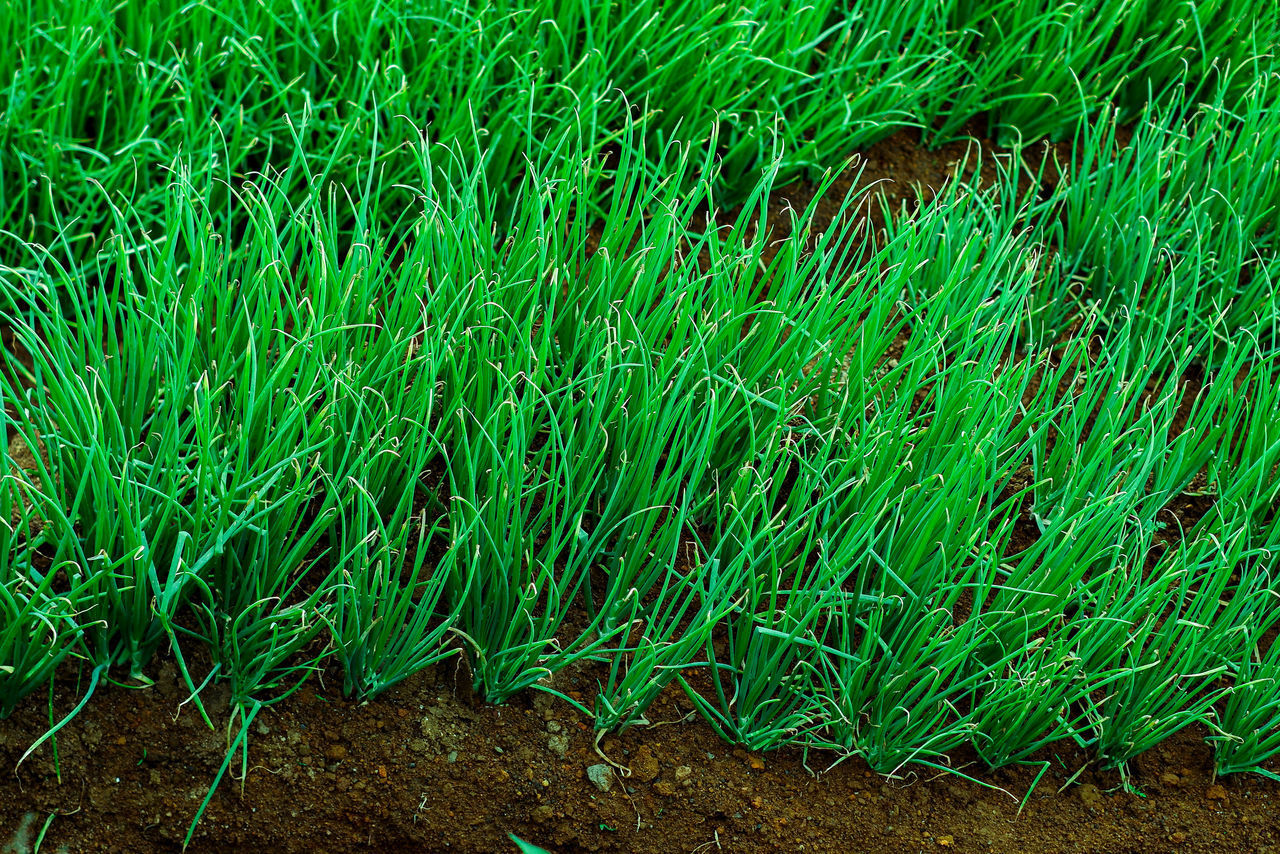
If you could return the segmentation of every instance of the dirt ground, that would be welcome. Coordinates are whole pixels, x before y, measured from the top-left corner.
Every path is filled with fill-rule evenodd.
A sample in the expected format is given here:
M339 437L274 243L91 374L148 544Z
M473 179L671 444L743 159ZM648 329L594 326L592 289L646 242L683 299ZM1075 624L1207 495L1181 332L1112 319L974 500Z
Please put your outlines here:
M1127 793L1117 772L1102 772L1070 742L1038 756L1034 765L988 772L970 754L952 756L953 768L982 782L917 767L891 780L872 773L859 760L795 751L751 755L718 739L678 689L668 689L649 712L650 723L597 742L589 723L564 702L530 691L501 708L474 698L464 663L426 671L368 704L345 700L334 666L285 701L262 710L250 729L247 779L240 781L238 754L193 836L191 851L343 852L348 851L515 852L508 832L555 852L610 851L655 854L690 852L1020 852L1254 852L1280 852L1279 784L1257 776L1216 780L1204 729L1190 728L1132 763ZM28 747L77 703L83 689L73 671L63 675L50 697L32 696L0 729L0 854L43 852L177 851L228 750L226 689L213 685L202 696L216 726L209 730L189 702L173 661L162 656L152 669L153 687L105 686L56 739L17 764ZM957 143L932 152L919 149L914 132L901 132L865 154L861 181L845 175L818 214L829 220L847 188L877 181L894 205L941 185L967 147ZM558 674L556 687L590 705L596 674L582 671ZM801 183L776 193L770 208L780 226L787 207L802 209L812 192ZM1044 772L1021 811L1019 805L1040 772Z
M1090 852L1280 852L1279 785L1255 776L1215 780L1203 730L1189 730L1137 759L1130 772L1139 794L1124 793L1118 773L1100 771L1073 747L1036 758L1049 766L1020 815L1018 807L1040 767L985 772L969 756L955 755L956 769L980 778L986 787L948 774L907 772L901 780L882 779L854 758L830 768L831 756L788 751L752 755L723 742L695 715L683 693L669 689L648 715L652 723L597 742L588 723L564 703L538 691L503 707L487 706L471 696L466 669L452 666L423 673L370 703L347 702L336 689L336 672L259 714L251 729L248 780L224 779L191 842L191 851L343 852L347 851L514 852L508 832L556 852L608 851L659 854L679 852L989 852L995 854ZM3 852L29 852L48 815L55 815L40 850L76 852L180 851L189 823L226 753L226 695L205 691L217 729L210 731L189 704L173 663L161 665L155 686L144 690L109 686L57 737L57 766L48 744L13 772L18 757L48 727L48 709L39 701L26 704L0 728L0 845ZM52 705L59 716L76 701L74 680L59 683ZM590 696L593 675L561 676L560 688ZM600 775L610 761L628 769Z

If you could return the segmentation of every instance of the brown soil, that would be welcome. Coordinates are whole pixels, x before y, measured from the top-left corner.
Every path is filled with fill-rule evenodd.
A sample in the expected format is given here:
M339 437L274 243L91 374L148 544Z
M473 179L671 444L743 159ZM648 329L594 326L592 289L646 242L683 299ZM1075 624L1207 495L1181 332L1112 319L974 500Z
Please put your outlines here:
M869 854L945 850L980 852L1280 852L1279 784L1254 776L1216 780L1204 729L1190 728L1131 763L1129 781L1141 794L1124 791L1119 773L1101 771L1069 741L1037 757L1038 765L989 771L968 754L953 756L954 768L984 784L924 768L905 769L901 780L876 776L859 760L791 750L756 755L723 743L695 713L681 691L670 687L647 713L652 723L597 742L589 721L550 695L528 691L503 708L484 704L472 695L466 665L452 663L417 676L368 704L343 699L335 666L288 699L259 713L250 730L247 779L240 782L238 753L194 833L192 851L515 851L509 832L556 852L862 851ZM29 746L76 704L84 688L73 671L61 676L50 700L34 695L0 726L0 765L14 771L0 777L0 854L31 851L50 817L39 851L177 851L228 750L226 689L214 684L201 694L217 728L210 730L192 707L171 658L152 665L153 687L105 686L57 738L17 764ZM819 230L831 221L846 190L878 181L894 208L940 187L969 147L961 142L933 152L919 148L916 133L904 130L872 149L819 206ZM785 237L787 208L802 209L813 189L797 183L775 193L770 207L776 239ZM596 674L581 670L558 675L556 688L591 703ZM1207 510L1207 499L1184 498L1169 509L1191 519ZM605 791L588 777L588 767L619 765ZM1043 768L1043 775L1020 812L1019 804ZM877 205L868 222L879 225Z
M514 851L509 831L555 852L614 851L653 854L701 851L925 852L947 848L961 852L1280 852L1279 785L1253 776L1213 780L1211 752L1199 730L1187 731L1133 762L1130 781L1143 795L1123 793L1118 773L1099 771L1070 743L1037 758L1050 764L1020 815L1018 806L1040 768L985 771L965 755L955 757L957 768L1002 791L937 772L910 771L900 780L883 779L854 758L827 770L834 757L793 751L751 755L718 739L694 714L683 694L670 688L649 712L653 724L608 737L598 746L608 759L630 769L602 792L587 776L588 766L604 765L589 724L566 704L538 691L498 708L471 697L467 669L451 666L426 672L366 704L349 701L314 680L284 704L262 710L252 727L247 781L223 780L193 838L191 851ZM59 783L50 746L43 746L0 785L0 832L5 840L26 826L28 845L54 813L41 851L176 851L226 752L226 699L210 688L205 695L218 730L208 730L190 705L178 708L186 693L169 662L150 689L105 688L57 738ZM8 769L48 726L47 708L28 702L0 730L0 761ZM54 713L64 714L77 699L73 679L55 692ZM587 692L591 679L562 675L562 689Z

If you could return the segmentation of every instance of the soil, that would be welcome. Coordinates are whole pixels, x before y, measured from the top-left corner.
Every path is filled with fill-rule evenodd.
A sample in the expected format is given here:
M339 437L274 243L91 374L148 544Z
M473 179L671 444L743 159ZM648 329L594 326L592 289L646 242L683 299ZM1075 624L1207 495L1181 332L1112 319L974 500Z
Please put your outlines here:
M313 678L289 698L262 710L250 726L246 777L237 753L190 840L191 851L515 851L509 832L554 852L615 851L655 854L673 852L1019 852L1280 852L1280 784L1255 775L1216 780L1206 730L1192 726L1130 763L1126 783L1117 771L1102 771L1070 741L1045 752L1029 765L991 771L963 751L951 757L953 773L912 766L893 779L874 774L859 759L789 750L754 755L718 739L679 689L667 688L647 714L652 723L597 740L588 720L549 694L528 690L503 707L486 704L472 694L466 664L458 661L425 672L365 704L344 699L336 666ZM178 851L234 737L225 687L213 684L200 695L215 725L210 730L190 703L172 658L161 655L149 671L153 686L105 685L72 722L20 763L27 748L75 706L85 689L74 671L62 674L48 697L33 696L0 726L0 790L0 854L39 851L94 852ZM871 149L819 204L815 232L833 220L845 191L875 183L894 208L938 190L969 147L962 142L928 152L905 130ZM799 182L774 194L770 208L774 236L786 236L788 209L803 210L814 190ZM597 673L581 670L558 673L555 687L590 706ZM1179 498L1170 511L1193 519L1207 509L1206 499ZM1069 156L1069 148L1044 148L1030 154L1032 171L1045 155ZM874 229L880 223L878 206L860 210ZM979 139L984 158L996 149Z
M651 722L596 742L592 728L569 705L542 692L530 692L499 708L471 696L466 668L451 665L422 673L367 704L345 700L333 687L339 677L312 680L286 702L262 710L251 726L247 780L223 779L192 839L190 851L343 852L347 851L514 852L508 832L555 852L609 851L660 854L676 852L965 852L1280 852L1280 785L1253 775L1214 780L1206 732L1191 728L1135 760L1128 780L1141 794L1123 792L1119 773L1100 771L1071 744L1035 758L1048 767L1019 814L1019 805L1044 765L985 772L971 756L954 756L955 769L982 782L921 768L892 780L873 774L855 757L829 768L834 756L789 751L752 755L720 740L695 714L683 693L669 688L649 712ZM160 666L155 685L145 690L108 686L57 737L57 765L48 743L0 783L0 832L9 852L29 851L47 816L55 815L40 850L75 852L179 851L190 822L226 754L226 697L209 688L204 695L217 729L209 730L189 704L172 662ZM48 728L48 709L31 701L0 726L0 763L11 769L28 746ZM59 717L78 699L73 678L57 684L52 707ZM561 675L559 687L589 697L590 674Z

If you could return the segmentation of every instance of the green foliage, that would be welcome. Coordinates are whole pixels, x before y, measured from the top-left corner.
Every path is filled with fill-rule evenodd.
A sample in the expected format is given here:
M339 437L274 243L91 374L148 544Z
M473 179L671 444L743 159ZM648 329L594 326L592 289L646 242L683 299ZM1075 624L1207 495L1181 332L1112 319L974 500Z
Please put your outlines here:
M11 3L0 30L18 48L0 57L0 319L13 338L0 366L6 451L0 484L0 717L67 664L142 682L167 644L195 698L214 679L228 684L238 729L219 780L257 713L327 665L342 668L344 693L368 698L453 655L491 702L533 687L570 699L603 730L638 725L661 689L677 683L720 735L756 750L793 745L858 755L886 775L970 744L990 767L1022 762L1068 737L1116 768L1189 724L1210 726L1220 772L1257 771L1280 750L1280 612L1275 593L1280 461L1275 230L1280 134L1270 116L1280 15L1263 3L1115 0L1091 16L1060 4L954 0L856 4L640 4L427 2L407 13L383 3L104 4ZM883 228L864 228L869 191L834 192L849 153L910 124L937 143L981 116L1014 155L974 176L962 168L926 203L881 209ZM1072 139L1070 160L1027 174L1018 141ZM813 202L778 218L775 191L797 175L812 180ZM564 690L559 673L589 662L601 679L590 703ZM1170 506L1191 491L1209 508L1183 528ZM210 656L211 672L191 673L192 650Z

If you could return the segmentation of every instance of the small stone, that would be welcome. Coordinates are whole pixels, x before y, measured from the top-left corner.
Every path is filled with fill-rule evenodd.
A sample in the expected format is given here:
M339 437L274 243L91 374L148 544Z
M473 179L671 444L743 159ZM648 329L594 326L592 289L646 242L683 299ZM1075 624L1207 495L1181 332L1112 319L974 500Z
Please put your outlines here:
M1095 785L1091 783L1087 783L1080 786L1078 790L1078 795L1081 800L1086 806L1093 807L1100 805L1102 798L1102 794L1099 788Z
M428 751L429 745L425 739L419 738L413 738L408 741L408 748L415 753L423 753Z
M681 765L675 769L674 776L677 781L683 781L689 778L692 774L692 768L687 765Z
M546 724L546 730L550 733L554 734L562 731L563 727L558 721L551 721Z
M946 834L935 837L936 844L942 847L950 847L954 845L954 837L949 834Z
M555 734L548 737L548 749L557 756L562 758L567 754L569 747L569 737L565 734Z
M586 771L587 776L591 783L598 789L603 792L609 792L613 783L613 771L608 765L602 764L597 764L587 767Z
M544 824L552 820L554 816L554 810L552 806L547 804L543 804L533 809L531 814L534 821L540 824Z
M672 797L675 793L675 788L674 784L668 781L663 781L654 784L653 788L656 793L665 797Z
M650 782L657 777L660 769L658 760L653 755L649 747L645 745L640 747L631 762L630 767L633 775L641 782Z
M554 701L554 696L544 691L534 691L532 697L532 704L534 708L540 711L545 711L551 708Z
M325 753L325 757L332 761L340 761L346 758L347 754L347 748L340 744L333 744L326 748Z
M447 762L451 763L455 763L457 761L458 755L457 751L450 751L447 756Z
M1174 844L1183 844L1186 840L1186 834L1182 832L1176 832L1170 835L1170 842Z
M1206 799L1212 800L1225 801L1228 799L1228 793L1222 785L1216 784L1209 787L1205 795Z
M1179 785L1182 779L1177 774L1166 771L1160 775L1160 780L1162 784L1166 786L1175 787Z

